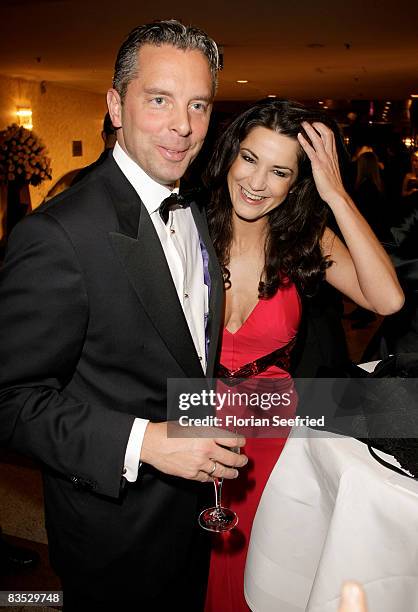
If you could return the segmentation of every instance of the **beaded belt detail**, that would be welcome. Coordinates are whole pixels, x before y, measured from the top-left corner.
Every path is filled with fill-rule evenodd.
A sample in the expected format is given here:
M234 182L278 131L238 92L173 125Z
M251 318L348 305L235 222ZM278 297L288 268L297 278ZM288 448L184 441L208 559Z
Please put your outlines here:
M286 345L268 354L263 356L258 359L246 364L238 369L230 370L221 364L219 364L216 375L220 378L248 378L259 374L265 371L269 367L273 365L288 372L290 368L290 356L296 340L296 336Z

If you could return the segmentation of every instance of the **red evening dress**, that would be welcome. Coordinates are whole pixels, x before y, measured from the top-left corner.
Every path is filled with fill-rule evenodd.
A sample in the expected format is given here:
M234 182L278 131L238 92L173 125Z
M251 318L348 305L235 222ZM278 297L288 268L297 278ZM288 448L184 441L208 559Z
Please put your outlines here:
M239 477L235 480L225 480L222 493L222 505L232 508L238 514L239 522L236 528L228 532L213 534L213 544L205 612L248 612L249 608L244 599L244 574L247 551L252 524L262 492L273 468L286 442L286 438L247 438L245 453L249 458L248 465L240 470ZM286 345L296 337L301 315L301 304L295 285L291 284L279 290L273 298L259 300L257 304L241 327L233 334L225 328L223 333L220 363L230 370L235 370ZM255 376L258 378L290 378L288 372L274 365Z

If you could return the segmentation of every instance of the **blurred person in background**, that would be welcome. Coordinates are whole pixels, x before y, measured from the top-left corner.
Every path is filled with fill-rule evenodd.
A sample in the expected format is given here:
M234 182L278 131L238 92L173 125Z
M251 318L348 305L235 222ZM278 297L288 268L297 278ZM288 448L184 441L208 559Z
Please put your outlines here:
M104 144L104 148L97 160L84 168L80 169L71 182L71 186L77 183L90 173L93 170L103 163L111 153L116 142L117 138L115 129L113 125L108 111L105 115L103 123L103 128L101 133L101 137Z
M98 159L89 165L83 168L78 168L65 173L51 188L45 198L45 202L61 193L81 180L93 170L99 166L105 161L112 151L116 141L116 131L112 124L109 114L107 111L103 123L103 128L101 132L101 137L104 144L104 148Z
M403 180L402 187L402 197L406 198L418 193L418 151L413 152L411 155L411 168L409 172L408 171Z
M355 180L352 192L352 196L359 210L369 224L380 241L385 242L389 240L390 215L388 209L388 204L385 194L384 185L381 174L381 165L376 154L374 152L371 147L362 147L356 156L355 167ZM373 312L358 306L345 317L352 321L352 329L360 329L366 327L372 322L376 320L376 316Z
M381 175L381 171L377 155L372 151L367 151L358 156L356 164L356 176L354 188L354 199L358 208L369 224L379 239L383 241L387 238L389 227L388 221L387 202L385 195L384 184Z
M385 359L389 354L406 353L418 353L418 204L418 200L411 202L409 206L403 208L403 215L399 217L397 225L391 228L391 242L386 245L405 294L405 304L399 312L386 317L367 347L361 361L370 361L376 359Z

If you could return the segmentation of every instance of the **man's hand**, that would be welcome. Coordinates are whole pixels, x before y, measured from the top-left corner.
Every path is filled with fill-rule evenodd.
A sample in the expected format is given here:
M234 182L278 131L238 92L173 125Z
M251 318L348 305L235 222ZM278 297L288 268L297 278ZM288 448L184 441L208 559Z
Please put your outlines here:
M151 465L163 473L201 482L207 482L215 478L235 479L238 475L238 468L242 467L247 463L248 458L229 449L240 448L245 445L245 438L238 435L225 436L226 431L211 427L189 427L187 437L184 436L184 428L177 426L173 423L148 423L143 440L140 460ZM177 432L179 436L183 433L183 437L175 437Z

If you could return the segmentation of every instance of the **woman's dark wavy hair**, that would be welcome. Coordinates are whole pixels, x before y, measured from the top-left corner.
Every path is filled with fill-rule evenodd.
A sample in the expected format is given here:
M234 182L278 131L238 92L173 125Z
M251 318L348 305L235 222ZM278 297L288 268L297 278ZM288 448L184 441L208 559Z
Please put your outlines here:
M332 263L321 253L320 240L324 231L328 214L328 206L320 199L313 178L309 159L300 146L297 179L285 201L268 214L269 231L265 246L265 265L259 287L259 298L269 298L290 281L294 282L300 291L308 296L314 294L320 281L324 279L326 268ZM217 141L204 178L205 183L211 193L208 215L209 228L224 275L226 288L231 287L230 274L228 269L232 239L232 206L227 185L227 175L239 152L240 144L253 128L261 126L275 131L296 140L299 131L311 142L301 125L303 121L311 122L319 121L331 128L334 133L340 162L347 155L337 124L323 111L312 110L296 102L287 100L269 99L258 102L233 120Z

